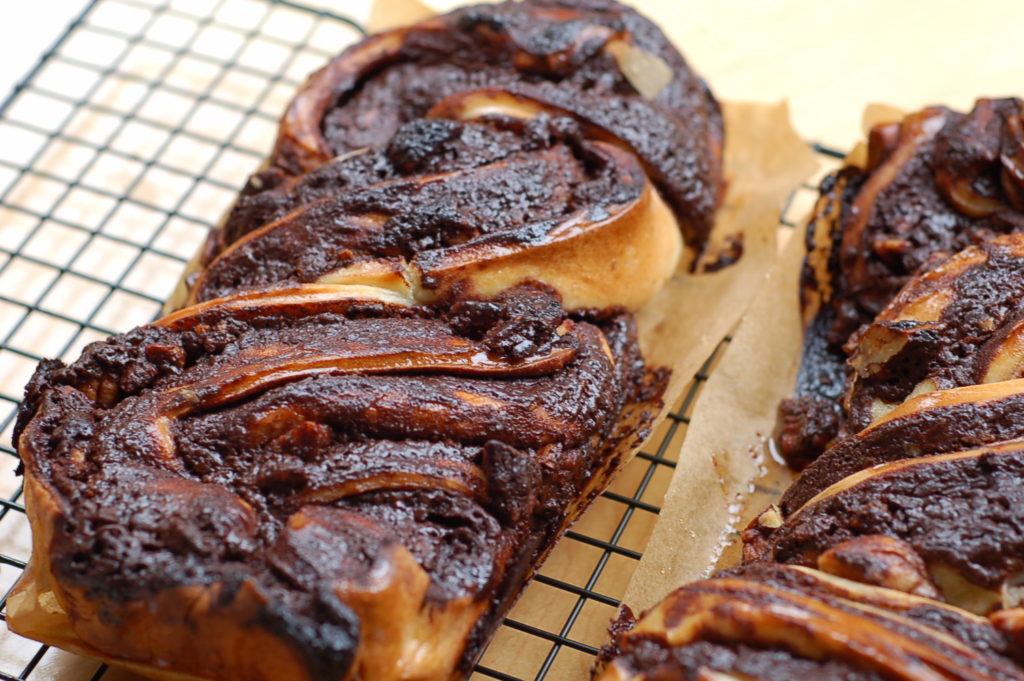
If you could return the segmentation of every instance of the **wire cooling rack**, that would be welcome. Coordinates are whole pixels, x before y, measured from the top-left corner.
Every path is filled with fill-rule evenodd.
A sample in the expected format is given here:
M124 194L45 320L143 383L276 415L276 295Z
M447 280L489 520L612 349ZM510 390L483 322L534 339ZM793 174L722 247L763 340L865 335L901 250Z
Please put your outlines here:
M153 319L172 289L185 263L273 144L278 116L303 78L364 32L352 18L287 0L93 0L0 106L0 594L0 618L4 617L7 595L28 560L31 543L10 435L22 389L37 362L46 356L74 360L86 344ZM558 546L499 631L471 678L528 681L585 679L630 576L653 528L696 397L721 351L721 347L692 381L681 404L658 426L645 451L632 461ZM132 675L22 638L0 630L0 679L57 679L69 681L131 679ZM782 228L792 228L814 199L814 186L805 184L793 197L782 218ZM819 146L826 167L839 153Z

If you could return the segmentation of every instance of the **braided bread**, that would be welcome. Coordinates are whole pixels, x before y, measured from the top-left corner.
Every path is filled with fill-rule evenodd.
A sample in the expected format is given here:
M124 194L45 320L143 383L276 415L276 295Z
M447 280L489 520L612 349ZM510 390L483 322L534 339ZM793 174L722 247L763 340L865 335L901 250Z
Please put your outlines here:
M492 295L523 280L538 280L560 289L569 309L602 308L615 304L636 310L652 297L673 272L682 250L677 223L653 188L635 156L613 145L585 140L570 122L543 118L531 121L463 122L447 119L415 121L401 128L386 152L366 152L329 163L286 187L288 202L306 201L283 215L247 232L242 217L254 225L274 214L260 211L265 194L285 193L284 187L243 198L215 237L230 242L193 277L188 303L202 302L246 288L279 282L377 285L397 292L407 299L430 303L468 285L477 295ZM439 172L413 173L362 187L332 188L330 195L319 197L326 183L363 175L386 163L385 154L408 155L414 152L427 155L424 163L441 168Z
M870 537L876 535L899 539L924 570L921 579L939 582L929 593L978 612L1019 605L1013 586L1024 574L1024 525L1019 518L1021 481L1024 477L1024 434L1014 405L1019 398L1024 369L1019 348L1024 304L1023 235L1010 233L968 248L911 280L873 322L851 338L850 376L844 402L848 416L840 440L807 469L782 499L781 518L765 519L747 534L747 557L813 565L821 561L824 553L845 545L843 560L873 572L876 555Z
M981 99L967 115L937 106L906 116L901 122L878 125L871 130L864 159L853 160L821 183L821 195L806 232L808 256L803 269L801 291L806 333L796 397L781 404L781 419L786 425L779 438L781 453L793 467L802 468L823 451L838 432L845 415L837 405L844 392L846 352L842 348L852 334L880 314L912 276L971 245L977 245L998 235L1024 229L1024 206L1021 190L1024 185L1024 130L1020 99Z
M469 8L364 40L314 75L286 111L272 158L249 182L221 226L211 233L168 316L90 347L74 362L43 361L28 387L14 433L24 472L26 507L33 530L33 558L7 606L10 627L25 635L164 679L437 681L464 677L534 570L646 433L660 405L668 371L644 364L632 315L664 283L684 251L700 252L721 194L721 120L715 100L654 25L612 0L529 0ZM661 75L656 84L634 72L637 58Z
M71 366L46 363L32 380L18 436L36 545L32 572L44 572L81 642L108 657L131 662L169 660L178 674L239 679L450 678L474 656L520 588L523 579L612 472L620 445L629 444L650 415L621 418L626 408L652 408L631 319L622 313L588 321L565 316L554 292L525 285L486 301L463 300L439 316L379 289L308 285L255 294L239 294L185 309L158 322L92 346ZM11 625L22 631L15 608Z
M1020 340L1024 306L1024 233L999 234L986 220L1004 220L999 229L1009 228L1020 207L1012 186L1014 163L1011 144L1021 123L1018 100L981 101L969 117L955 116L933 159L912 161L918 145L896 164L917 163L928 168L879 201L870 212L875 236L911 229L903 218L920 208L922 197L943 191L944 209L976 219L948 227L933 243L903 244L904 254L930 252L922 269L907 277L877 249L861 255L841 250L837 260L864 263L869 272L885 267L904 281L870 322L856 331L845 345L849 358L841 398L844 420L826 451L810 462L779 502L760 513L742 533L744 566L679 589L637 620L626 609L613 627L614 641L602 654L600 679L792 679L799 675L819 679L1024 679L1024 419L1024 369ZM859 295L883 295L884 282L871 291L840 277L808 329L809 344L821 341L819 322L842 309L862 309ZM921 126L937 135L934 121L953 115L943 109L931 109L872 132L886 138L891 161L902 153L891 135ZM847 168L824 184L815 219L834 219L841 184L855 175ZM846 244L865 226L851 218L833 239ZM874 171L858 191L865 192L888 161L871 160ZM942 250L959 241L978 242L943 258ZM999 146L987 165L976 162L982 150ZM814 269L819 253L809 252L805 273Z

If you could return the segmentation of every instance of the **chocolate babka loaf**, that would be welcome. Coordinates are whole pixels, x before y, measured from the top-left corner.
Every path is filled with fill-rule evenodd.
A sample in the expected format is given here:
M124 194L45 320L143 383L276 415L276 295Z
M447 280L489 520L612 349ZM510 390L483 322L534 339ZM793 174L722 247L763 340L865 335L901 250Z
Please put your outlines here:
M806 329L804 352L795 397L782 403L779 416L785 427L779 439L781 452L790 464L800 469L823 451L838 432L845 416L838 403L845 389L845 345L852 334L876 317L910 278L939 260L998 235L1024 229L1024 115L1020 99L980 99L968 115L937 106L907 116L900 122L873 127L863 159L851 159L845 167L826 178L806 234L808 254L803 270L801 295Z
M1024 679L1024 267L1024 234L999 232L1013 229L1022 207L1016 190L1021 113L1018 100L981 101L968 118L935 108L873 131L868 172L847 168L825 183L815 219L849 221L833 227L830 270L814 270L820 262L811 252L804 275L831 286L808 330L808 344L824 340L823 319L835 328L879 306L873 319L853 331L844 349L849 356L839 392L845 420L816 446L833 443L807 466L779 502L757 516L743 533L743 566L679 589L636 621L627 608L612 628L613 641L601 655L601 681L655 679ZM819 438L821 421L790 420L784 433L810 441ZM824 360L823 344L809 349L804 362ZM886 260L891 247L903 260ZM938 230L931 239L925 223Z
M220 227L212 232L168 317L87 348L77 362L43 361L27 389L14 435L25 478L26 509L33 529L33 558L8 603L7 622L18 633L162 678L237 681L446 681L464 678L514 600L555 543L648 432L668 371L644 364L632 315L672 275L683 252L700 252L721 194L722 121L715 100L659 31L637 13L610 0L528 0L469 8L359 42L312 77L286 112L273 156L249 183Z
M462 299L441 313L410 305L382 289L308 285L255 294L239 294L196 306L89 348L75 364L44 363L29 386L17 434L35 543L29 581L46 585L63 610L80 649L169 678L252 679L449 679L463 674L552 542L604 485L624 450L645 427L658 390L647 379L630 316L618 312L586 318L566 316L554 291L523 285L490 300ZM32 616L10 605L13 628L33 636Z

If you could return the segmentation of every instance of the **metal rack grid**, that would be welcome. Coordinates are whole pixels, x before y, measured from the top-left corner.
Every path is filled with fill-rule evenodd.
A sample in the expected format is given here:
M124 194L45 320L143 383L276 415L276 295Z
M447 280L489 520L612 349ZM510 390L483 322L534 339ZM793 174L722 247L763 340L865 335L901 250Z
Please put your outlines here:
M0 594L0 618L4 618L7 596L29 557L30 542L10 435L21 391L37 361L45 357L75 358L86 344L153 319L176 282L182 267L248 176L268 153L280 111L306 75L364 32L358 23L345 16L286 0L93 0L0 106ZM688 387L684 399L658 427L648 444L561 542L510 615L472 677L514 681L584 678L653 527L695 399L721 351L721 346ZM132 675L5 633L0 633L0 679L128 679ZM783 213L782 227L793 227L813 199L815 187L805 184ZM834 159L839 152L818 146L823 158Z

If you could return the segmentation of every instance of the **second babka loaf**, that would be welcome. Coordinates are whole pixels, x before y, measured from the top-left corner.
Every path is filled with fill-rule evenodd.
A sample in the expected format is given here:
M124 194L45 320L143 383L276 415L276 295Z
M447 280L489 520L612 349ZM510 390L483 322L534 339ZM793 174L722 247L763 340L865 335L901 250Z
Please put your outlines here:
M801 389L828 378L841 383L821 400L841 399L842 424L822 439L821 419L796 417L808 402L783 407L784 435L798 444L787 451L804 470L778 503L761 512L743 533L744 566L680 588L637 619L626 610L613 626L613 640L601 656L600 681L674 679L883 679L1004 680L1024 678L1024 420L1024 364L1020 329L1024 323L1024 234L1013 232L1021 206L1016 189L1022 111L1017 100L982 100L969 117L934 108L874 130L867 173L847 168L825 183L808 235L821 238L814 221L829 221L830 250L809 252L804 272L804 294L821 296L811 304ZM842 351L823 342L841 327L853 333ZM824 363L838 361L834 351L850 355L840 380ZM843 327L877 305L874 316L858 328ZM819 458L804 444L830 444Z

